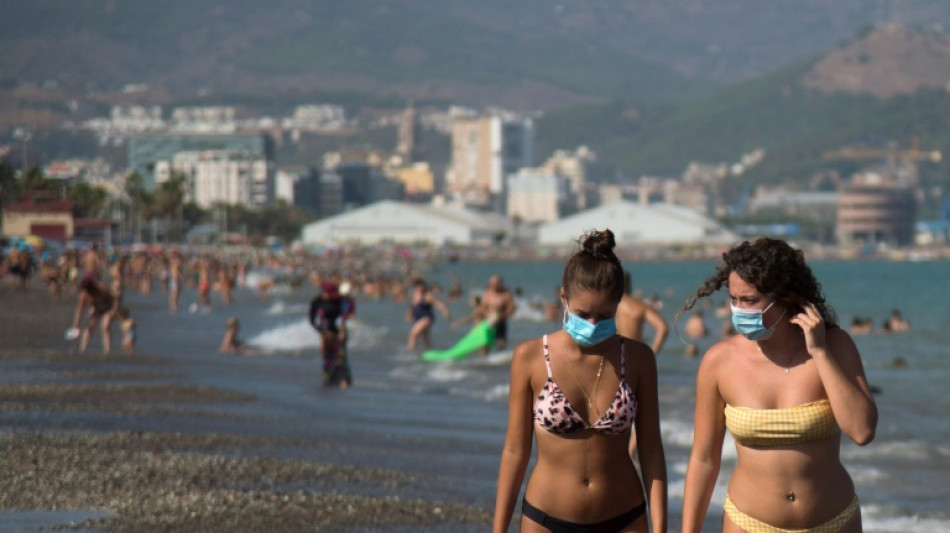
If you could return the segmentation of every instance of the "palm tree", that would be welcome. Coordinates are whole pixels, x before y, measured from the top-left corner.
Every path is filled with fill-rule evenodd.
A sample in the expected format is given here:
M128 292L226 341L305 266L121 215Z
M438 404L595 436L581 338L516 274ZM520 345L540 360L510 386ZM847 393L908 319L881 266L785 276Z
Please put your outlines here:
M168 222L175 221L177 239L181 242L183 233L182 222L183 210L185 195L185 187L187 179L185 175L180 173L175 173L170 179L160 184L154 195L154 201L155 214L163 218Z

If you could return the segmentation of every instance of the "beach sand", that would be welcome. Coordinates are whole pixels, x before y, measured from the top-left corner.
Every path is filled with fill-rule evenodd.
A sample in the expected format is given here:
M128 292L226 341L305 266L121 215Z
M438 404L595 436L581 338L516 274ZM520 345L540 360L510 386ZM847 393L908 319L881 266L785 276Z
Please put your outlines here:
M492 516L483 506L441 502L421 495L439 494L438 482L424 472L368 467L341 462L340 442L291 438L268 432L258 416L250 426L231 411L214 408L254 400L252 393L179 379L188 372L177 359L155 354L97 356L101 340L94 336L88 354L78 354L74 343L63 342L63 331L70 322L75 298L67 296L57 302L38 287L22 293L6 285L0 287L0 360L5 378L0 383L0 473L4 489L0 495L0 529L11 530L27 510L33 527L65 526L86 531L161 531L166 532L269 531L478 531L488 529ZM160 420L162 431L142 430L144 419ZM63 510L76 515L64 525Z

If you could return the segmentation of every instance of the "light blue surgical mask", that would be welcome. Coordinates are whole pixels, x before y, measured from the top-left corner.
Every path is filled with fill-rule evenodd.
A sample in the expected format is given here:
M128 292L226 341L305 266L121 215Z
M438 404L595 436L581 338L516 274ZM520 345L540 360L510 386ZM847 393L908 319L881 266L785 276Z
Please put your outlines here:
M568 311L565 306L566 316L563 323L563 328L581 347L588 347L601 343L616 334L616 323L614 317L608 319L604 319L594 323L587 321Z
M751 341L766 340L774 333L775 327L785 313L784 309L780 316L772 327L767 327L764 325L763 318L764 313L773 306L775 302L774 301L763 310L739 308L731 303L732 319L732 323L736 331Z

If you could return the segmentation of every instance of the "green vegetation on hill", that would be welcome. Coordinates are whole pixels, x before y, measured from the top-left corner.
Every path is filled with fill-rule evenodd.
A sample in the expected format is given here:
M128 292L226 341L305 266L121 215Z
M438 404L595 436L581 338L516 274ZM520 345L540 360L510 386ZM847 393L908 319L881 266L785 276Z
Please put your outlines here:
M825 152L850 145L863 145L884 150L890 142L906 149L918 138L922 150L940 149L946 155L940 165L926 164L920 166L923 182L934 182L947 175L950 152L950 125L944 118L950 114L950 95L943 91L928 91L881 100L868 96L829 94L803 88L798 80L811 64L805 63L783 69L771 75L728 88L709 98L695 101L678 108L658 108L633 116L623 104L613 103L579 107L550 114L538 121L539 153L551 146L568 149L584 139L603 161L610 163L627 176L654 175L679 176L690 161L713 163L734 163L743 154L760 147L767 150L765 161L742 178L750 183L805 182L821 169L837 169L844 175L877 161L830 161L823 158Z

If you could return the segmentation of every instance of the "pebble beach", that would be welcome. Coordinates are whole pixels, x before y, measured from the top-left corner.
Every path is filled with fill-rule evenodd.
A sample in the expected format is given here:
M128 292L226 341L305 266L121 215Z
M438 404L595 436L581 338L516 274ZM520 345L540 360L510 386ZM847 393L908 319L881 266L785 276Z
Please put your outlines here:
M272 416L267 397L221 384L207 365L145 351L131 355L101 355L97 336L87 354L79 354L74 344L63 341L63 331L71 319L75 298L66 296L56 301L40 288L18 291L7 285L0 287L0 360L5 378L0 382L0 474L4 490L0 492L0 531L70 530L131 532L306 531L481 531L489 528L491 517L483 502L473 504L451 491L451 480L430 475L440 470L379 468L344 458L359 455L360 444L339 436L326 440L284 432L287 413ZM377 439L372 444L373 455L387 455L387 443L404 448L406 442Z

